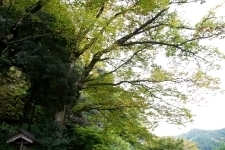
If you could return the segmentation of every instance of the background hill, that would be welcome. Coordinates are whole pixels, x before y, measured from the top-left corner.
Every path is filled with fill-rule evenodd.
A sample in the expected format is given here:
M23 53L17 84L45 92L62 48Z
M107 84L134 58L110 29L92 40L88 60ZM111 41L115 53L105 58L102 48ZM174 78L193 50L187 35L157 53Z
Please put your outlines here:
M218 130L209 130L193 129L186 133L178 135L177 137L189 140L197 143L200 150L215 150L219 148L220 147L225 144L225 128Z

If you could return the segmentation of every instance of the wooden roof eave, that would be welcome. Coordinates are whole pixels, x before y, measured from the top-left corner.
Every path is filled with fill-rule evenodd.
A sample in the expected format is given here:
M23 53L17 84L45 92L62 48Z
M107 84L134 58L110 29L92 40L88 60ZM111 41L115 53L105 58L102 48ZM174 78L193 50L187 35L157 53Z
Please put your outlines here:
M21 138L21 139L25 140L30 143L31 143L35 142L30 138L22 134L19 134L7 140L6 143L10 143L15 141Z

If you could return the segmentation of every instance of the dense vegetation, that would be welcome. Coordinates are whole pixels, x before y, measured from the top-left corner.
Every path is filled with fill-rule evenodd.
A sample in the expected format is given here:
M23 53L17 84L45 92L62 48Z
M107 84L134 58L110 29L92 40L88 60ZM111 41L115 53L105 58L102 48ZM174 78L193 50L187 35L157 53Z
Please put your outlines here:
M198 144L198 148L202 150L215 150L220 149L222 150L222 147L225 143L225 129L215 130L207 130L193 129L188 132L184 134L179 135L178 137L184 138L184 139L192 141Z
M18 129L22 128L32 132L41 143L36 149L51 150L88 150L92 149L107 150L128 150L132 149L149 150L169 150L196 149L195 144L171 138L159 138L151 133L160 121L164 120L170 123L180 125L192 120L192 113L185 107L186 103L201 100L199 93L208 93L218 89L218 80L210 76L207 72L218 68L216 62L224 57L217 49L209 46L201 45L201 40L223 37L224 22L211 11L195 25L191 25L181 18L175 8L188 4L190 0L138 0L77 0L73 1L61 0L0 0L0 7L0 142L0 149L14 149L14 146L5 144L6 139L15 133ZM165 67L161 62L164 58L168 63ZM195 0L195 3L204 2Z

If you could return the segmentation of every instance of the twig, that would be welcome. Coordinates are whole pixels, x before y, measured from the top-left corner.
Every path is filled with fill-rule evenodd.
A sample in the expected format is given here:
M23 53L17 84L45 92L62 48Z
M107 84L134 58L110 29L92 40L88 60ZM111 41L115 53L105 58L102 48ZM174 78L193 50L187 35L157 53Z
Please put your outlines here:
M25 40L31 39L32 38L41 37L49 35L52 35L56 33L46 33L44 34L38 35L26 37L22 39L10 42L7 43L10 44L11 44L24 41Z

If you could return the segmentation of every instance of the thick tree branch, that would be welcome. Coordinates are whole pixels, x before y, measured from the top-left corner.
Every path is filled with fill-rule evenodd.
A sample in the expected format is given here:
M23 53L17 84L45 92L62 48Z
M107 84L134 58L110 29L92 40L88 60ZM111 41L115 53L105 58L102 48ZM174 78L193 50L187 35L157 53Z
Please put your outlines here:
M93 57L91 61L88 66L85 67L85 69L78 80L75 84L76 85L78 89L83 89L83 84L85 80L94 67L96 63L101 59L99 58L103 55L100 53L96 53Z
M133 9L133 7L126 9L116 13L110 18L109 19L99 32L99 35L102 35L108 26L119 16L123 15L129 11ZM94 37L96 38L92 38L83 48L79 50L77 57L79 57L81 55L88 49L97 42L98 38ZM85 37L89 32L90 31L91 31L93 26L92 24L89 28L85 29L81 28L78 34L79 36L77 42L78 44L84 37L85 39Z
M103 12L105 7L104 5L106 4L103 3L96 16L96 18L99 18Z
M139 27L132 32L133 33L128 34L117 40L117 42L119 45L123 45L126 41L138 34L139 32L152 23L157 19L165 12L170 8L166 8L162 10L158 13L152 18L147 21Z

